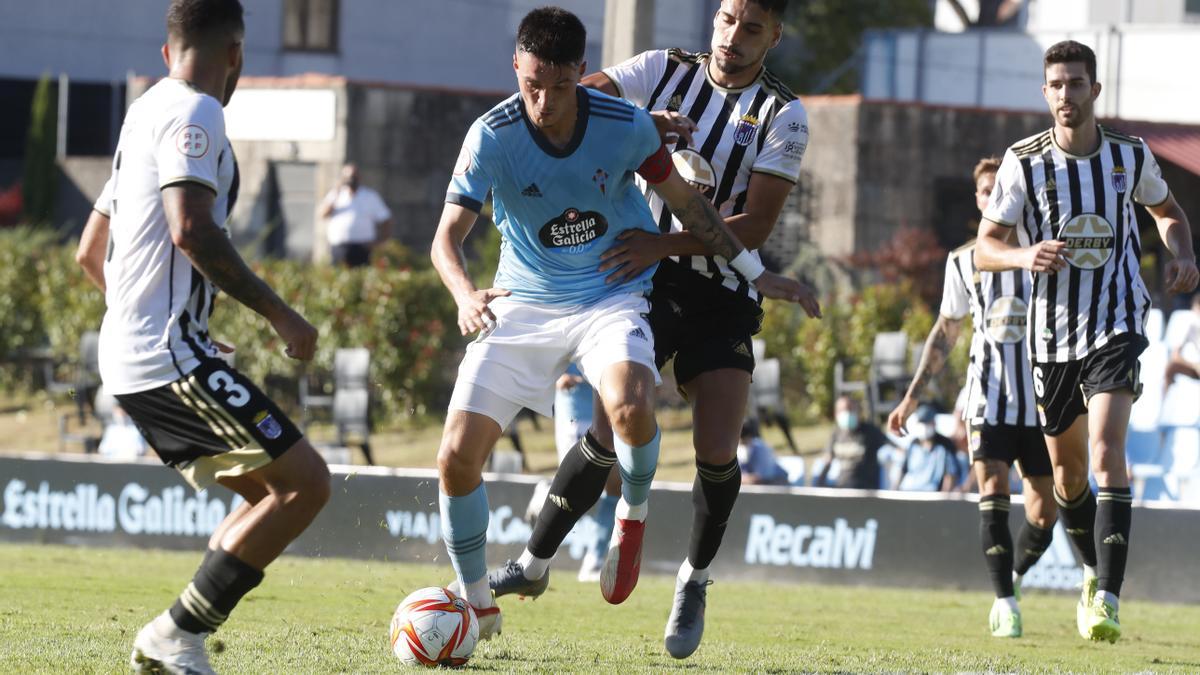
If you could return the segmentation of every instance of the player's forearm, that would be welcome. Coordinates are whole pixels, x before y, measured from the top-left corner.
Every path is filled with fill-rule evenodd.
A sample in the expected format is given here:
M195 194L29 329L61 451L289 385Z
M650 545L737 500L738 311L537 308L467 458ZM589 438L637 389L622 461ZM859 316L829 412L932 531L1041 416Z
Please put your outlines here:
M97 211L93 211L89 217L81 236L75 259L89 279L101 292L105 292L106 287L103 271L104 260L106 253L109 228L109 217Z
M207 225L190 228L187 236L176 243L178 247L199 271L226 294L272 322L290 309L271 288L248 267L224 232L210 221Z
M444 286L457 298L463 295L468 295L477 290L467 271L465 255L461 243L456 244L441 237L436 237L431 252L431 260Z
M1177 259L1194 259L1195 257L1189 222L1186 215L1178 204L1174 204L1174 206L1164 217L1156 218L1158 228L1164 243L1173 256Z
M737 256L744 247L727 226L711 203L701 193L695 192L687 197L683 204L671 205L672 211L686 229L702 246L704 252L721 256L729 260Z
M941 371L956 342L960 328L959 322L940 315L934 325L926 342L916 371L906 393L906 397L916 400L920 399L929 381Z
M659 242L662 248L661 254L663 259L669 256L698 256L711 255L712 251L705 247L697 237L689 231L667 233L660 237ZM766 239L762 232L762 226L758 219L750 214L740 214L724 220L729 230L745 248L754 249L760 248ZM769 235L769 227L766 234Z
M598 90L611 96L621 96L616 86L608 76L602 72L596 72L586 76L581 80L581 84L586 87Z
M1022 262L1022 249L1008 242L992 237L981 236L976 247L975 262L980 271L999 272L1023 267Z

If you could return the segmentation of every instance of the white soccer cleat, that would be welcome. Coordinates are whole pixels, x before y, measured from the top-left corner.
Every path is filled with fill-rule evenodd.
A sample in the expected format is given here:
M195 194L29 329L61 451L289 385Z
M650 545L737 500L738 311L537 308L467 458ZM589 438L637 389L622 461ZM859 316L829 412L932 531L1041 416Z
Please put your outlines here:
M136 636L130 660L130 667L134 673L143 673L181 675L216 675L209 662L205 646L206 633L196 634L177 629L167 634L160 630L159 625L164 618L173 625L168 614L164 611L164 615L145 625Z

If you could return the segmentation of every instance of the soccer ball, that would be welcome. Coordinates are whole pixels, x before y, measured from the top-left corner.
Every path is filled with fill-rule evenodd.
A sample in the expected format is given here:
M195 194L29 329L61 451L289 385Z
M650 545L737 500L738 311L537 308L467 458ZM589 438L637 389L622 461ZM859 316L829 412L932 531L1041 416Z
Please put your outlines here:
M406 664L429 666L462 666L469 660L478 640L479 625L476 614L465 599L445 588L429 587L414 591L402 601L393 615L389 633L392 650L396 657Z

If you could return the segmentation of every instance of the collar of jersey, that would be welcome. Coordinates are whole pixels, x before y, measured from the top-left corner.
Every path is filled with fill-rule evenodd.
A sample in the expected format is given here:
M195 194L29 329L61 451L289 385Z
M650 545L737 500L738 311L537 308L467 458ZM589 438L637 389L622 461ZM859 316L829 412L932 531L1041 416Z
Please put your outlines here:
M577 116L573 134L567 145L561 148L557 147L548 140L543 132L534 125L526 113L523 99L519 98L522 118L529 133L539 148L552 157L565 158L571 155L580 145L586 132L590 108L588 95L582 86L577 85Z
M755 78L745 86L737 88L730 88L722 86L713 80L709 68L712 63L711 54L707 54L704 60L704 68L705 78L710 86L724 93L739 93L758 85L766 70L765 65L761 66Z
M1051 140L1054 148L1070 159L1076 160L1089 159L1098 155L1104 147L1104 127L1098 124L1096 125L1099 141L1100 141L1096 149L1092 152L1085 155L1074 155L1058 145L1056 136L1054 132L1054 128L1051 129Z

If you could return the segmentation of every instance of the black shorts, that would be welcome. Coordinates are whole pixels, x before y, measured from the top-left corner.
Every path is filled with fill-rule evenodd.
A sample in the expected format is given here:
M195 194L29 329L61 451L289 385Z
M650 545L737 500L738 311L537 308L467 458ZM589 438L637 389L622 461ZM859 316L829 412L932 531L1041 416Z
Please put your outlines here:
M1022 476L1052 476L1052 467L1043 433L1040 428L1012 425L998 425L971 423L969 430L969 446L973 461L994 460L1003 462L1010 466L1017 462Z
M358 267L368 265L370 260L371 243L346 243L346 244L331 245L331 254L332 262L336 265L343 265L349 267Z
M722 286L719 282L704 277L668 260L662 263L655 275L650 301L651 308L649 320L654 336L657 367L661 369L669 360L674 359L673 368L676 382L680 385L686 384L702 373L725 368L736 368L752 374L755 366L751 337L760 331L763 313L757 302Z
M1149 344L1146 338L1138 334L1124 333L1114 337L1101 348L1078 360L1059 363L1033 362L1034 386L1038 404L1039 419L1045 435L1057 436L1069 429L1078 416L1087 414L1087 402L1096 394L1124 389L1130 391L1136 399L1141 392L1139 356Z
M207 487L223 476L240 475L261 467L278 457L302 438L302 434L286 415L260 390L244 376L220 359L205 357L197 368L178 380L148 391L116 395L117 402L129 415L143 436L164 463L177 469L198 489Z

